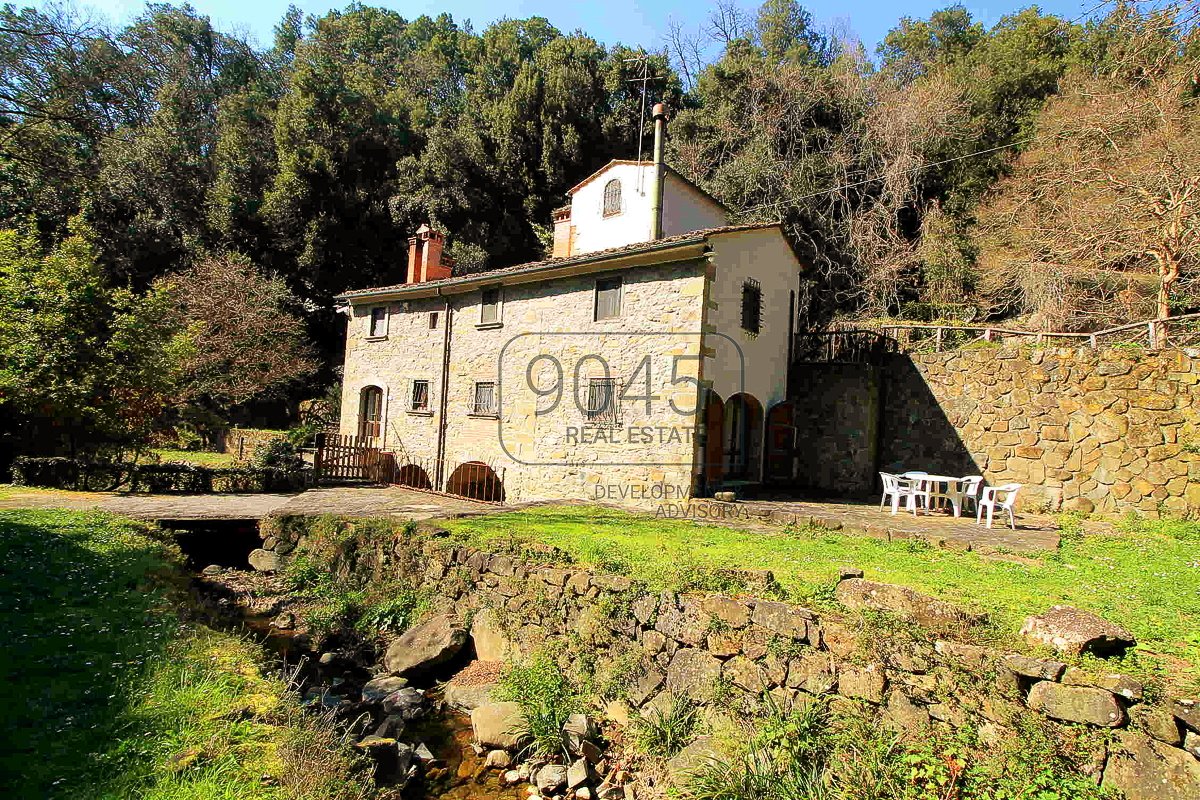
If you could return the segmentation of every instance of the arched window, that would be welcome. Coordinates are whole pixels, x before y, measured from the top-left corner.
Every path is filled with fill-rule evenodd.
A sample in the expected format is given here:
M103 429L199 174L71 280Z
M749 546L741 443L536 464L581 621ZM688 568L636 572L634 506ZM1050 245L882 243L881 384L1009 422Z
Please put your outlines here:
M368 386L362 389L360 397L359 428L359 436L377 438L381 435L382 427L383 393L381 388L376 386Z
M612 179L605 186L603 198L603 216L607 217L621 213L621 185L619 179Z

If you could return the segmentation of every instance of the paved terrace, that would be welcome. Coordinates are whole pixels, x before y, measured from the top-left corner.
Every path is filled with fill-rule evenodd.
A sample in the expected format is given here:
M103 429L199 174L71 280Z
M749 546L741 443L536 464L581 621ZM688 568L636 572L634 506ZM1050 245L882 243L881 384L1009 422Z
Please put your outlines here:
M0 495L0 509L38 508L97 509L145 520L235 520L260 519L272 514L333 514L368 517L384 516L418 520L498 510L497 506L396 487L337 487L313 489L299 494L132 494L31 490L13 487Z
M994 528L977 525L973 514L955 518L947 513L920 513L916 516L904 511L892 515L889 507L880 512L878 503L823 501L742 500L732 503L723 503L711 500L694 500L687 510L693 519L736 526L747 521L782 527L793 525L811 525L850 533L861 532L868 536L889 540L904 539L921 539L934 546L963 551L970 550L985 554L1006 553L1028 554L1057 549L1059 544L1058 526L1051 516L1018 514L1016 531L996 520Z

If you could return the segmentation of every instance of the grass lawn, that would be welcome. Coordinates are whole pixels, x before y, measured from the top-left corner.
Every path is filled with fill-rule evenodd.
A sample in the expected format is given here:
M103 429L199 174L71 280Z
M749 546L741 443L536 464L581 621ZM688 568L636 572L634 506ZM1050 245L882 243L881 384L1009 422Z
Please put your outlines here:
M145 525L99 512L0 511L0 637L6 645L0 668L3 697L0 707L0 795L11 798L214 798L361 797L362 784L327 728L301 711L281 680L264 675L262 649L243 638L182 620L176 610L184 595L174 549L148 535Z
M208 467L232 467L237 463L234 454L197 451L192 451L157 448L150 451L162 462L183 462Z
M576 561L641 579L653 588L716 588L712 568L770 569L791 600L828 608L840 567L861 567L871 579L901 584L991 614L997 630L1013 640L1024 618L1055 604L1070 604L1092 611L1127 626L1138 638L1140 652L1164 667L1174 688L1188 693L1200 689L1200 524L1180 522L1124 522L1119 535L1065 534L1061 549L1035 562L1005 560L932 548L910 541L892 542L819 530L767 533L643 516L602 508L548 506L507 513L449 521L444 525L470 543L481 545L538 541L566 550Z

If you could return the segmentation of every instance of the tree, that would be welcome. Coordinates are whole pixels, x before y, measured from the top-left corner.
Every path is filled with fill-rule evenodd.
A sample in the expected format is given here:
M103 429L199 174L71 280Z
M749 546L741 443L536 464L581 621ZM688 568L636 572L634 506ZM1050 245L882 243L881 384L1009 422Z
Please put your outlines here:
M1172 313L1175 298L1194 281L1200 261L1200 154L1195 146L1200 130L1196 96L1166 74L1155 82L1119 87L1106 80L1077 79L1071 92L1053 102L1040 118L1037 144L1019 158L1012 176L1000 184L981 211L977 236L982 268L990 296L1001 310L1032 314L1034 324L1077 330Z
M190 338L170 321L171 292L165 286L142 295L108 286L87 230L80 226L51 250L43 250L30 230L0 230L0 408L12 435L19 431L21 450L37 452L72 452L141 443L171 396L179 376L179 365L190 349Z
M253 263L237 255L208 256L184 272L160 280L159 287L176 298L175 325L189 331L199 344L181 364L180 401L220 413L227 412L231 407L283 395L289 387L318 369L306 336L303 318L295 313L296 301L281 278L264 275Z

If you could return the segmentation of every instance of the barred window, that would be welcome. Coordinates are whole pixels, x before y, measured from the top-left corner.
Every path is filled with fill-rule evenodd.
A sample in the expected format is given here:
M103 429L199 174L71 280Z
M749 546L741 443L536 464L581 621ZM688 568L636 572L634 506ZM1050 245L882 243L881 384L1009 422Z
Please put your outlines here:
M761 326L762 294L760 283L750 278L743 284L742 303L742 311L741 328L753 334L759 334Z
M496 399L496 382L476 382L474 386L474 393L471 414L493 416L498 414Z
M411 410L418 411L424 411L429 409L429 380L414 380L412 385Z
M586 419L590 422L598 424L615 425L618 421L618 396L616 380L611 378L593 378L589 381L586 415Z
M603 199L603 216L606 217L621 213L621 185L619 179L612 179L605 185Z
M387 335L388 320L387 309L385 306L378 306L371 309L369 336L374 337L381 337Z
M601 278L596 281L594 319L598 321L620 317L621 309L622 279L619 277Z
M431 312L429 315L429 329L432 330L436 329L438 326L439 316L439 312Z

